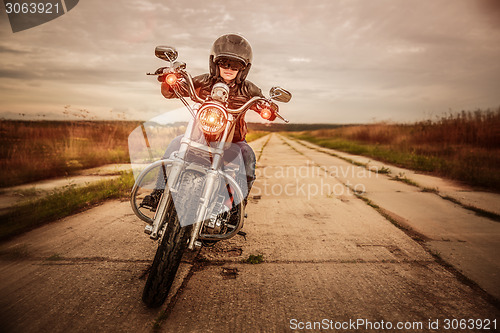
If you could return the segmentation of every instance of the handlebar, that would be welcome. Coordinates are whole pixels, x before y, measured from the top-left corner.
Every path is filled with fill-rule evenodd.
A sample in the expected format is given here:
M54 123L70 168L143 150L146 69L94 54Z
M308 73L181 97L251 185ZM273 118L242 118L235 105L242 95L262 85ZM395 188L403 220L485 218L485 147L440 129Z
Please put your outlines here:
M167 72L158 73L158 69L155 73L146 73L146 75L150 75L159 76L166 75L170 73L178 74L186 81L188 88L189 97L196 103L202 103L206 102L196 94L192 77L185 69L186 68L185 63L176 63L177 65L173 67L169 68ZM255 96L246 102L244 105L237 109L233 109L227 108L227 112L235 116L247 111L255 103L261 101L269 103L271 100L270 98L266 98ZM175 84L171 86L177 97L179 97L188 108L191 112L194 115L192 110L179 92ZM280 115L278 111L275 111L275 115L280 119L286 123L289 123L289 121Z

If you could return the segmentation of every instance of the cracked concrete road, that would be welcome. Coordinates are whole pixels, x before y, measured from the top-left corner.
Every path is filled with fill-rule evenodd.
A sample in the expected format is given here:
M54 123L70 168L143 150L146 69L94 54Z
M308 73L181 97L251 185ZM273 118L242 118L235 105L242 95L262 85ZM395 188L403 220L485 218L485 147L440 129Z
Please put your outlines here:
M474 192L450 181L430 176L418 174L390 166L389 168L418 184L426 184L437 192L429 192L421 186L414 186L395 180L393 175L385 175L367 171L365 167L356 166L327 154L321 149L310 149L311 145L282 138L284 142L308 159L313 166L327 170L330 176L355 189L360 189L362 198L378 206L399 224L417 233L426 241L424 246L453 266L496 298L500 300L500 263L497 258L500 248L500 222L479 215L463 206L469 206L473 197L481 203L480 208L495 213L500 203L499 194L484 192ZM441 192L454 197L455 202L443 199ZM350 160L357 157L343 155Z
M423 326L421 331L443 331L444 319L500 319L498 305L488 294L455 270L447 268L430 253L434 239L448 230L449 243L455 245L465 243L474 248L480 240L487 240L487 235L478 235L462 226L455 230L427 227L437 221L415 225L416 233L408 233L397 227L345 186L347 178L327 176L318 165L346 168L345 161L326 155L274 134L252 144L260 159L258 165L259 178L253 187L244 229L247 238L238 237L201 250L194 265L192 257L185 256L172 298L159 310L146 309L140 300L145 274L155 251L154 244L143 233L143 223L133 216L127 202L111 201L88 211L44 226L0 245L0 322L3 331L22 332L105 331L146 332L155 329L166 332L274 332L291 331L302 323L330 320L337 323L360 319L394 324L405 322ZM365 196L381 207L388 203L409 201L418 206L420 198L414 190L398 187L404 184L381 178L360 177L360 181L349 178L352 184L363 183L366 187ZM435 195L426 199L431 205L419 210L442 209L441 198ZM407 217L404 210L392 212L412 224L419 209L415 206ZM251 255L263 255L263 262L255 265L241 262ZM440 329L429 329L429 320L439 320ZM427 234L427 241L413 239ZM488 273L498 273L496 265ZM362 325L357 331L368 331ZM495 250L499 244L491 241ZM474 220L474 225L485 222Z

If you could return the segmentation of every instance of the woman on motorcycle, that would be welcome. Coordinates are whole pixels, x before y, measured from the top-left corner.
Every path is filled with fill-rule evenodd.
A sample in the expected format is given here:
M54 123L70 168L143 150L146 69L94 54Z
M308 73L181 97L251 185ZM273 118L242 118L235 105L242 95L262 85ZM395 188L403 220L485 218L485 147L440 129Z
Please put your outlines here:
M264 97L260 88L246 79L252 64L252 50L248 41L242 36L238 34L226 34L219 37L213 44L209 58L209 73L200 75L193 78L193 82L196 92L200 98L204 99L210 95L213 86L220 81L228 85L230 90L228 101L230 109L238 109L254 96ZM233 139L233 143L239 147L242 155L246 171L248 194L255 179L255 168L256 160L254 152L245 139L247 132L247 126L243 116L236 125ZM146 196L141 205L153 209L157 206L162 190L156 190L150 195ZM159 76L158 80L162 82L161 87L161 92L165 98L175 98L176 96L169 84L164 81L164 76ZM178 136L172 141L164 154L164 158L168 158L173 152L179 149L182 136ZM184 95L188 96L187 88L180 87ZM258 106L254 111L259 112Z

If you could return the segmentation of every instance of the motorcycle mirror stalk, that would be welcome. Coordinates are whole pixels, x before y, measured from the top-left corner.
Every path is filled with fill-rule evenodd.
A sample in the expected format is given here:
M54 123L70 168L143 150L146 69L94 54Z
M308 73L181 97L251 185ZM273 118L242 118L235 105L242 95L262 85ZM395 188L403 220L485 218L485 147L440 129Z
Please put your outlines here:
M291 100L292 94L288 91L280 87L272 87L270 90L270 98L277 101L285 103L289 102Z
M173 62L177 59L178 55L178 54L177 50L173 47L167 46L157 46L155 49L155 56L163 60L168 61L173 65Z
M170 62L169 68L174 71L177 71L186 69L186 63L174 61L178 58L178 53L176 49L172 47L168 46L157 46L155 49L155 56L163 60ZM154 75L159 76L164 74L163 69L165 68L160 68L154 73L146 73L146 75Z

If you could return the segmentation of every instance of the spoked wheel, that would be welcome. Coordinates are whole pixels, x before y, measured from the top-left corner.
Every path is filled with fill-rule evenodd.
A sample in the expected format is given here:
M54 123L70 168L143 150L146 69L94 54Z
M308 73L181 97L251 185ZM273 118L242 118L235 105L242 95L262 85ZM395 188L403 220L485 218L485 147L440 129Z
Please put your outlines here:
M161 160L156 162L145 168L137 178L131 191L130 202L134 213L142 220L149 224L153 224L154 213L156 209L152 203L145 205L148 197L159 199L162 193L166 183L166 175L167 171L170 167L171 163L166 161Z

